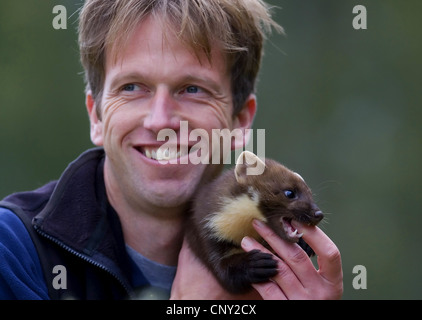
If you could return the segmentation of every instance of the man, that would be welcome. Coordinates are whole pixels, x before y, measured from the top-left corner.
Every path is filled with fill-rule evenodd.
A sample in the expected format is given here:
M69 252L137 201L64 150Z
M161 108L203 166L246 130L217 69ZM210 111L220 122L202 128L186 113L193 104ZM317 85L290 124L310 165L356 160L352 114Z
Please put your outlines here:
M79 37L81 56L87 79L86 103L91 125L91 141L100 148L87 151L70 164L59 180L32 192L20 193L6 197L0 210L0 297L4 299L61 299L65 298L88 299L117 299L142 297L144 287L163 289L173 299L214 299L237 298L290 299L334 299L342 296L342 272L339 250L319 228L300 225L296 227L319 257L319 270L315 269L307 255L297 245L284 242L263 225L256 222L254 227L281 258L277 257L279 272L271 282L254 285L254 290L245 296L232 296L223 290L206 268L196 259L184 241L183 226L188 210L188 203L198 188L221 172L222 164L193 163L189 161L195 142L181 138L181 121L186 121L189 132L201 128L202 139L210 138L213 129L245 130L251 127L256 112L255 81L260 66L264 29L279 28L271 19L266 5L260 1L204 0L147 1L143 0L87 0L80 14ZM159 148L165 143L157 138L161 130L173 130L178 138L166 142L179 151L164 155ZM241 244L245 251L266 248L246 237ZM232 149L244 146L234 142ZM162 164L164 159L178 162ZM212 149L217 146L209 141Z

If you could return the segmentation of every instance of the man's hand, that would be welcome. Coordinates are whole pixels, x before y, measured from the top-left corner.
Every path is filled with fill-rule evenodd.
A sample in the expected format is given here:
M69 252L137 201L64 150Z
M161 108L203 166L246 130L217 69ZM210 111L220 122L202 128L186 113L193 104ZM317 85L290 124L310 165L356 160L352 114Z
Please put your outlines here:
M185 238L185 240L179 255L177 272L172 287L170 299L175 300L234 300L248 299L252 300L261 299L259 294L254 290L244 295L233 295L223 289L212 274L193 253L189 247Z
M303 233L303 238L315 252L317 256L318 270L316 270L312 262L305 252L296 244L287 242L279 238L270 228L260 221L254 220L254 226L257 231L277 254L280 258L273 256L278 262L278 274L269 282L258 284L253 284L253 286L265 300L274 299L341 299L343 292L343 277L340 252L335 245L318 227L292 223L299 233ZM258 249L264 252L270 252L260 244L251 238L245 237L242 242L242 248L247 251Z
M175 279L172 286L171 299L179 299L196 300L205 299L209 300L254 299L276 300L281 299L340 299L343 292L343 278L340 253L334 243L317 227L300 225L294 226L300 233L304 233L303 238L313 249L318 257L319 270L316 270L312 262L305 252L296 244L287 242L279 238L270 228L258 221L254 221L254 227L264 239L280 257L274 256L278 263L278 274L269 282L257 284L253 284L254 290L245 295L233 295L224 290L211 273L193 253L185 240L179 255L178 267ZM260 244L251 238L246 237L242 242L242 247L246 252L255 249L271 253Z

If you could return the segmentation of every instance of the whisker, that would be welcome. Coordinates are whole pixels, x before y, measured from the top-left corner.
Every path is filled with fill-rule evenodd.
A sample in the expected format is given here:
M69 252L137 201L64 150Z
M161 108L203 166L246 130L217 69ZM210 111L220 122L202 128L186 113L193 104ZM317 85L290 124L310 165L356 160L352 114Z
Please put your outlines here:
M266 216L266 218L270 218L274 217L279 216L281 217L282 215L283 214L277 213L272 215Z
M319 190L324 190L333 185L334 183L336 186L340 186L343 184L339 181L335 180L328 180L320 183L312 189Z

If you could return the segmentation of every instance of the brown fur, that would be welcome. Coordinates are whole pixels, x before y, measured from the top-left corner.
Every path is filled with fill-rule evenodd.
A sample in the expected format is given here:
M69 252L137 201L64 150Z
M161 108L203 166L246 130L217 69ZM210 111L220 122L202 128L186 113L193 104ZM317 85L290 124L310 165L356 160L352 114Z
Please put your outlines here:
M192 212L186 230L187 238L192 249L195 253L214 274L221 284L230 292L239 293L247 291L252 283L268 281L277 271L277 264L270 254L264 253L256 250L246 253L240 248L240 243L244 236L249 236L263 242L252 226L253 219L258 219L266 223L282 238L291 242L298 242L309 255L313 254L312 249L298 236L292 236L291 229L286 232L281 219L289 225L289 221L294 220L307 224L315 225L323 218L322 213L314 203L311 191L301 177L276 161L269 159L265 159L265 171L260 175L247 175L247 169L252 166L246 162L246 156L256 155L242 153L243 164L238 163L234 170L228 170L210 183L202 187L193 201ZM288 191L294 192L295 197L291 199L287 197L285 193L291 196Z

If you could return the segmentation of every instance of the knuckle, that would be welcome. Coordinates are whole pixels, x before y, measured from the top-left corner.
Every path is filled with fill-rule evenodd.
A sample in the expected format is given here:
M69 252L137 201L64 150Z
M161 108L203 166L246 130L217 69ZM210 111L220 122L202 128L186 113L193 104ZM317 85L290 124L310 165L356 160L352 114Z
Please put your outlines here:
M292 263L296 264L300 264L309 259L308 255L299 247L297 247L291 254L289 257L289 259Z
M285 278L291 275L291 271L289 267L284 263L280 263L279 261L277 269L277 277L280 278Z
M341 256L340 252L336 246L334 245L325 252L325 258L327 262L332 263L336 263L341 262Z
M274 297L277 293L278 295L279 290L280 290L278 286L274 283L270 281L262 287L262 293L263 297Z

